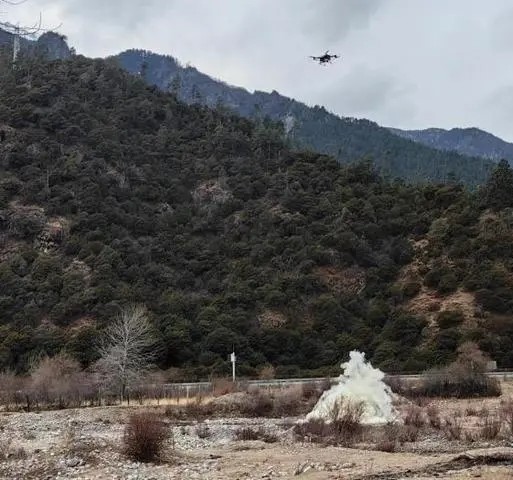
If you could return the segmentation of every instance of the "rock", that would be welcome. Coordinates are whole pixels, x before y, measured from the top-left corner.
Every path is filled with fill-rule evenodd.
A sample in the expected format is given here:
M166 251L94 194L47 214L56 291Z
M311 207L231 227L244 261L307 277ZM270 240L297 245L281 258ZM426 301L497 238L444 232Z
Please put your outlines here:
M83 464L83 462L80 458L74 457L70 458L65 459L64 464L68 467L74 468Z

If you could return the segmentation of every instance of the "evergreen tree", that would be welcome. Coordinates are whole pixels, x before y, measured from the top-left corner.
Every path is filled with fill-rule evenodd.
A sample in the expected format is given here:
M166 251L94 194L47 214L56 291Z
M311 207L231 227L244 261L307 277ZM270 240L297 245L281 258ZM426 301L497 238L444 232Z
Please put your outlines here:
M502 159L492 173L487 182L484 192L484 202L486 207L492 208L498 210L513 206L513 171L508 162L504 159Z

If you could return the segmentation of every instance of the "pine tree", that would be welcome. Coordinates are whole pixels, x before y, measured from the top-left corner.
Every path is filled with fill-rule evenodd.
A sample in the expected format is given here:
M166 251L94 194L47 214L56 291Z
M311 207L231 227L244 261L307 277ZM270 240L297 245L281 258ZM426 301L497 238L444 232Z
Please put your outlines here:
M508 162L503 158L495 168L487 182L484 192L484 202L486 207L497 209L501 209L509 207L513 207L513 171Z

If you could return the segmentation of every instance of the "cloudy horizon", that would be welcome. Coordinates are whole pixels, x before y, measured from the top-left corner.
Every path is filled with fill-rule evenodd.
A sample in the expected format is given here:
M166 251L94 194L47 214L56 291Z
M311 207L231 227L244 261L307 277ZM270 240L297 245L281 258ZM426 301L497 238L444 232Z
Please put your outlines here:
M90 0L85 3L78 0L28 0L20 5L4 5L1 10L2 20L32 24L41 11L44 25L49 28L62 24L59 29L80 54L95 57L106 57L130 48L138 48L173 56L184 64L189 63L208 75L250 90L276 91L311 105L318 104L341 116L367 118L382 125L406 129L429 128L477 127L513 142L513 59L513 4L507 0L432 0L428 2L401 0L257 0L251 3L234 0L124 0ZM308 55L317 55L328 49L343 56L332 65L321 67L309 59Z

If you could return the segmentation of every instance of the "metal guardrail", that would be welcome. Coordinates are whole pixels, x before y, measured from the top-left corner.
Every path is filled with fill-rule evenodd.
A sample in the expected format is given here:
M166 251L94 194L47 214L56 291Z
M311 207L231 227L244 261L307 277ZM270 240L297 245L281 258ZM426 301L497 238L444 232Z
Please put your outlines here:
M248 380L242 379L235 382L239 385L244 385L262 387L276 388L286 386L324 383L328 381L334 383L338 377L315 377L313 378L297 378L279 379L257 380ZM169 383L158 386L166 391L175 391L183 392L188 396L199 392L206 393L210 393L215 386L215 382L204 381L204 382ZM428 375L425 371L416 373L409 372L407 373L386 373L385 376L390 378L409 379L413 380ZM494 377L503 377L508 379L513 378L513 371L505 369L488 372L487 374Z

